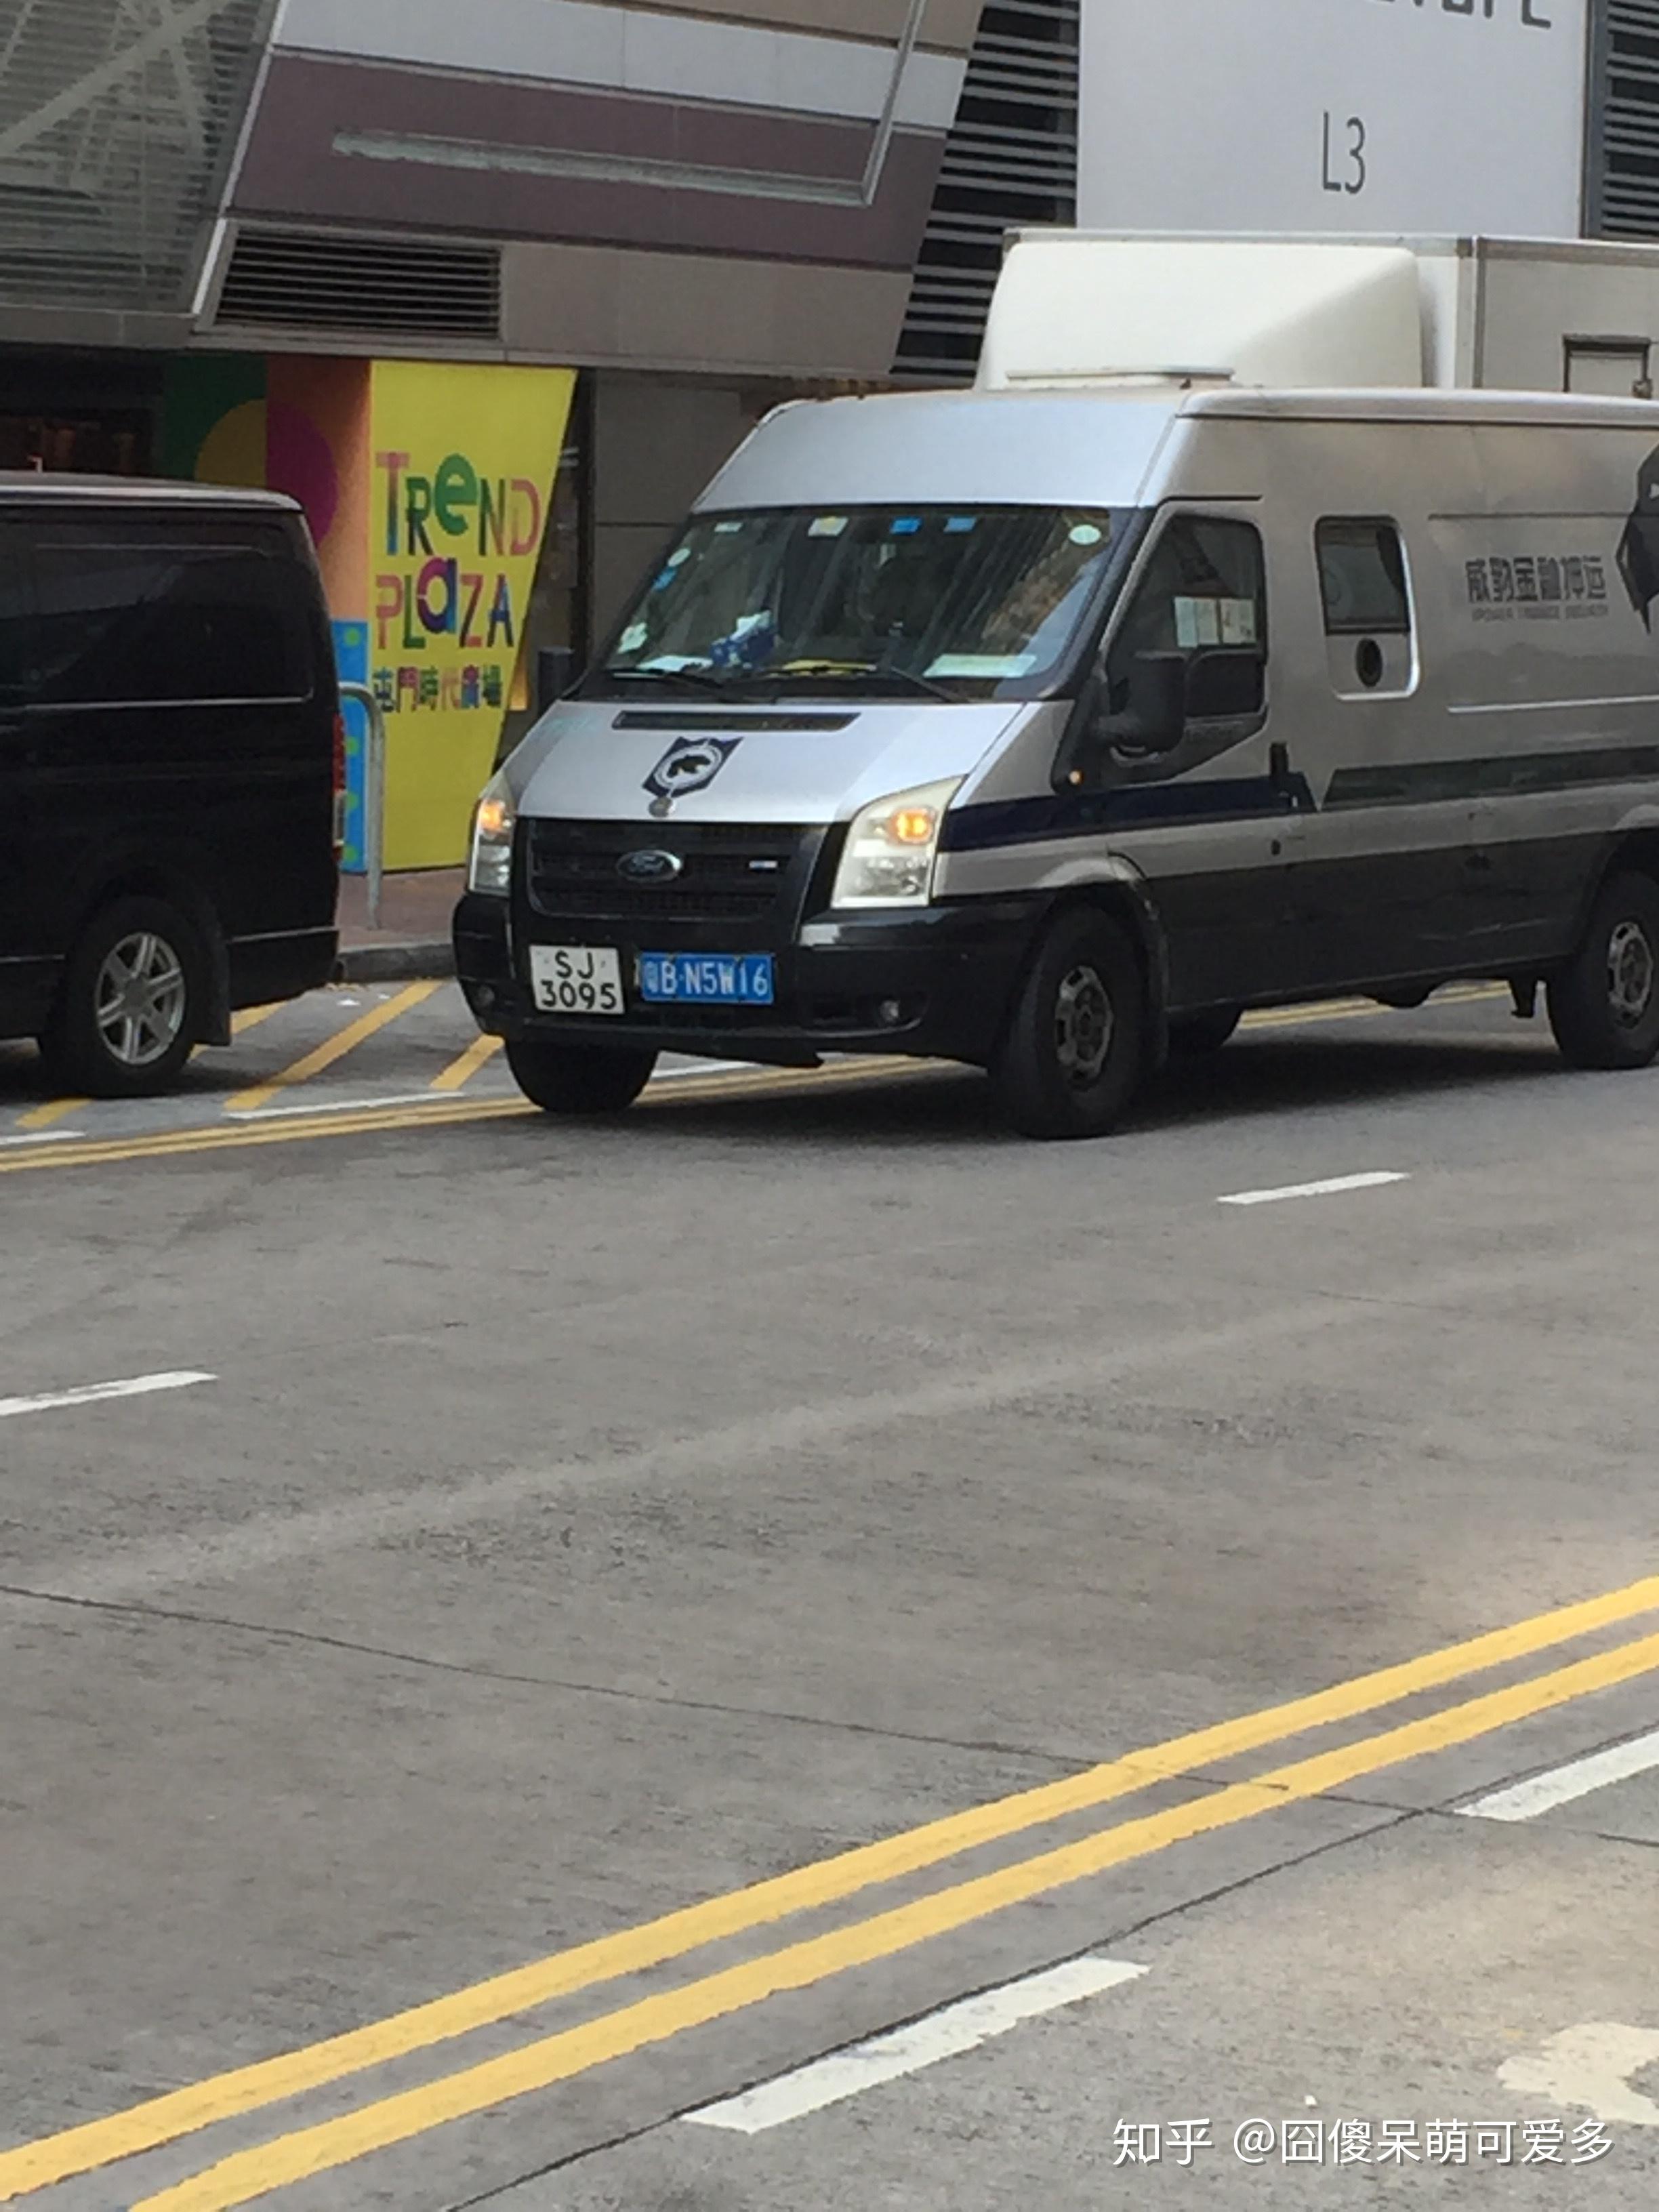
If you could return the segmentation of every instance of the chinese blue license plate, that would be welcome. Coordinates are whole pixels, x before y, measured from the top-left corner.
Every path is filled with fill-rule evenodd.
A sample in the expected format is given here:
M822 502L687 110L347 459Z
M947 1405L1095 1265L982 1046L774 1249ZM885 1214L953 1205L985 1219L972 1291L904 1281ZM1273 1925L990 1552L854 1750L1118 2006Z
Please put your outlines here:
M655 1004L771 1006L774 1002L774 958L769 952L736 955L646 952L640 955L638 964L639 994L645 1002Z

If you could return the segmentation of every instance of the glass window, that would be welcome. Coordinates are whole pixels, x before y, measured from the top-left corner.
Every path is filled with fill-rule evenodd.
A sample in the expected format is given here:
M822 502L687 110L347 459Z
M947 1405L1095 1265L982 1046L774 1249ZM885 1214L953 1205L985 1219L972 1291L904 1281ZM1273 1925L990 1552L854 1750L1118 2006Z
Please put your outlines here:
M1125 517L1101 510L936 507L789 510L696 517L648 584L610 652L605 677L757 685L775 692L835 687L878 694L917 690L951 697L1040 697L1066 657L1102 587Z
M1409 635L1411 622L1405 565L1399 532L1393 521L1372 519L1326 519L1316 525L1316 539L1327 635Z
M15 703L24 696L27 686L33 623L33 599L27 539L20 529L0 524L0 702Z
M1112 711L1121 711L1127 704L1133 663L1140 656L1179 654L1188 661L1188 708L1189 720L1223 720L1260 712L1263 700L1267 618L1261 536L1252 526L1227 519L1181 514L1170 520L1155 545L1111 647L1107 672Z
M33 556L39 604L38 699L50 705L227 702L306 696L312 688L306 624L292 564L237 542L167 541L151 531L148 538L118 525L54 526L37 544Z

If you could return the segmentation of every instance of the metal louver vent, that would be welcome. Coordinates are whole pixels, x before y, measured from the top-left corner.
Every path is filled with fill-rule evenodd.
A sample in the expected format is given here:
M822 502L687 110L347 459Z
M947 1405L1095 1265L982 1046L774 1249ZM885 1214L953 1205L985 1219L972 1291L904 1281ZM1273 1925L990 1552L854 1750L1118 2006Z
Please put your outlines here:
M1074 221L1078 156L1079 0L988 0L970 58L956 121L949 136L899 346L894 374L904 381L937 383L972 380L1000 261L1004 234L1012 227Z
M174 313L188 307L199 252L231 148L251 95L271 0L5 0L0 6L0 302Z
M232 325L419 336L435 334L495 339L500 329L500 256L496 247L244 228L236 240L214 319L216 328Z
M1587 218L1589 234L1607 238L1652 239L1659 236L1659 0L1595 0L1592 51Z

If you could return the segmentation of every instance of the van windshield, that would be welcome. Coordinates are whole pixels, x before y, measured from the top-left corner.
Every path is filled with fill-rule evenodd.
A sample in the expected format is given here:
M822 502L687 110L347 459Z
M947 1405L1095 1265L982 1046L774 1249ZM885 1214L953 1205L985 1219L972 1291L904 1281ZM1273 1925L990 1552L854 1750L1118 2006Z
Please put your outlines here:
M1087 613L1094 606L1127 512L972 507L778 510L695 517L639 599L603 667L605 678L768 693L850 692L883 697L918 693L947 699L1040 697L1052 686Z

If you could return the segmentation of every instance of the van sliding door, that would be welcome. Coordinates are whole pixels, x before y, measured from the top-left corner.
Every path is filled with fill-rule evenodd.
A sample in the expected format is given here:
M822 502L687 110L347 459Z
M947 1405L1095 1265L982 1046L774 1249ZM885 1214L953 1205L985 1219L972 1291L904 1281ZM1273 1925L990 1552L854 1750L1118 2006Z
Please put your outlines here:
M0 1036L31 1033L51 989L55 949L42 905L42 886L53 872L40 843L35 766L24 708L31 650L33 601L27 538L15 523L0 520Z
M1312 988L1325 989L1412 981L1456 965L1471 929L1469 875L1470 811L1462 788L1437 792L1419 757L1419 648L1410 578L1400 528L1391 518L1374 516L1328 516L1316 524L1313 545L1324 635L1327 701L1322 717L1328 771L1296 875L1294 899Z

